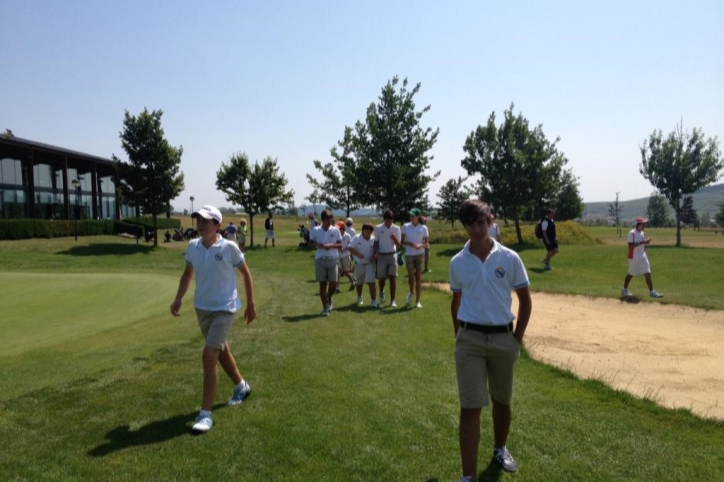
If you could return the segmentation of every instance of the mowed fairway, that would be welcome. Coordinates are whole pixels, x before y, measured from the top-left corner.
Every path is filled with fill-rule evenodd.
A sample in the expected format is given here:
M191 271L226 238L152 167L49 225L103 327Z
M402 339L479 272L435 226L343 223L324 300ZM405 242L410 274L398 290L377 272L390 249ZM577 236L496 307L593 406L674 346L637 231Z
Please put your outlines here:
M423 292L423 310L357 307L345 281L331 316L323 319L313 276L312 252L296 248L295 220L278 219L278 248L248 250L247 260L254 277L258 319L246 327L237 319L231 347L254 392L244 404L230 409L224 405L232 389L222 374L211 433L191 437L189 429L199 407L201 389L201 340L188 293L179 319L167 314L183 265L183 242L152 248L110 238L79 240L35 240L19 243L0 242L1 277L14 294L0 298L3 352L0 356L0 480L23 481L139 480L180 481L234 480L253 481L456 481L460 472L457 439L458 406L448 294L430 289ZM524 353L517 368L513 426L509 444L521 468L517 475L500 474L496 467L487 467L492 443L488 409L484 411L480 480L557 481L691 481L724 479L724 425L611 390L599 382L582 380L529 359ZM445 281L448 258L459 246L435 246L429 281ZM581 276L593 276L587 267L565 261L562 254L555 285L566 270L581 269ZM8 337L6 313L15 313L12 323L33 326L27 331L13 327L14 338ZM545 285L545 273L531 272L535 284ZM404 300L406 282L398 285L398 302ZM69 274L45 268L48 264L62 266ZM22 260L13 256L23 246ZM598 290L607 283L598 279Z

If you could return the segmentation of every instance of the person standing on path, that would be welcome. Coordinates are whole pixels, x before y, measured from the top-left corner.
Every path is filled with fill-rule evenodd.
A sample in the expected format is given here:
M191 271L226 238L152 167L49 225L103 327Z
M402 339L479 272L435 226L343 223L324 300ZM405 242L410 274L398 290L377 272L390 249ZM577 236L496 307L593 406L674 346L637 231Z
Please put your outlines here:
M196 218L200 237L190 241L185 254L186 266L180 280L176 296L170 307L172 316L179 316L183 298L195 274L196 280L194 304L200 328L206 342L202 355L203 373L203 396L201 410L192 428L193 433L204 433L209 431L213 424L211 412L218 382L218 363L234 384L234 392L227 405L241 404L251 394L251 387L243 378L229 347L229 340L234 319L242 304L237 292L235 271L239 272L243 281L246 299L246 306L243 316L247 324L251 323L256 317L252 277L243 254L235 243L225 239L218 233L222 218L220 211L213 206L207 205L192 214L192 218Z
M651 298L662 298L663 295L654 290L652 281L650 265L648 259L646 248L652 240L645 238L644 231L648 220L640 216L636 220L635 228L628 233L628 272L625 278L623 288L621 293L623 297L629 297L633 296L628 289L629 283L634 276L644 276L649 292Z
M494 439L493 461L507 472L516 472L518 468L506 445L511 423L511 404L513 389L514 367L519 357L521 344L531 315L532 305L526 269L517 253L501 245L489 236L490 216L489 205L478 200L465 200L459 210L459 218L469 238L464 248L451 259L449 275L452 294L451 311L455 337L455 358L460 407L459 438L463 476L459 482L472 482L477 480L477 462L480 438L480 417L482 409L492 398L492 416ZM511 310L513 290L519 301L517 319Z

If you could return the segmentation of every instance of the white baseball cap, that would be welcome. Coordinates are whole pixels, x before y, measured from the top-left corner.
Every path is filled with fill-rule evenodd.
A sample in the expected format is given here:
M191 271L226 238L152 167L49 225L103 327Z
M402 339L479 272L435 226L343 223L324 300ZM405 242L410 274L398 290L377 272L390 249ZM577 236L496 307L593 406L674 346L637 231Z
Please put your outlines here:
M350 217L349 216L346 220L346 225L349 226L353 224L353 219Z
M194 212L191 217L193 218L198 216L202 217L206 219L212 219L216 220L220 225L222 221L222 216L220 212L216 207L210 205L206 205Z

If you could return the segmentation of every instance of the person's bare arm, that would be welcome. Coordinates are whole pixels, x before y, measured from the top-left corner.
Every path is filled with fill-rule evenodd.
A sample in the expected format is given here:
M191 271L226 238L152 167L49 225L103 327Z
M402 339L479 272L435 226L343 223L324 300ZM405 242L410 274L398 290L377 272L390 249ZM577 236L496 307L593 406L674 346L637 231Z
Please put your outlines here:
M194 269L192 265L187 263L183 273L180 280L176 296L170 307L171 314L174 316L180 316L180 309L182 304L182 300L188 289L193 278Z
M250 323L256 318L256 313L254 296L253 283L252 277L249 269L246 263L244 263L238 267L238 269L242 279L244 287L246 300L246 307L244 311L244 319L248 325Z
M455 336L457 333L460 325L457 317L459 308L461 303L462 296L462 292L452 292L453 295L451 303L451 313L454 329Z
M519 302L517 318L514 333L516 339L521 345L532 311L532 300L530 295L530 291L528 287L524 287L515 291Z

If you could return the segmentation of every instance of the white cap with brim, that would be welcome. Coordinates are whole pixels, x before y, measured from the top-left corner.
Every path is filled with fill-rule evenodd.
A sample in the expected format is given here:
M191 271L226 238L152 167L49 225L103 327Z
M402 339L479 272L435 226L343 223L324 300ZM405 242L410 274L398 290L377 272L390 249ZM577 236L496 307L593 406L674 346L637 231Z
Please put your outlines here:
M222 221L222 216L220 212L216 207L210 205L206 205L201 208L193 213L191 217L193 218L198 216L202 217L206 219L212 219L216 220L220 225Z

